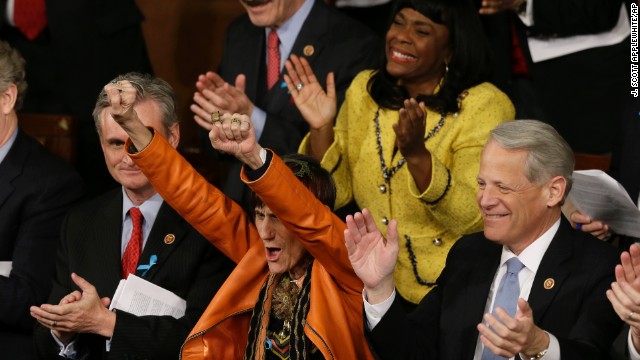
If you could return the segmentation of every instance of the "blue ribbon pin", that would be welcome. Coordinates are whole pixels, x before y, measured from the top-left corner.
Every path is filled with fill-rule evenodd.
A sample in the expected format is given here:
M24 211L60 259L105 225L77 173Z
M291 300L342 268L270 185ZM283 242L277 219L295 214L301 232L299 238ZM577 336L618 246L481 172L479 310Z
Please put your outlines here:
M149 264L147 265L139 265L137 268L137 270L144 270L144 271L141 275L142 277L146 276L147 273L151 267L157 263L157 256L155 255L151 255Z

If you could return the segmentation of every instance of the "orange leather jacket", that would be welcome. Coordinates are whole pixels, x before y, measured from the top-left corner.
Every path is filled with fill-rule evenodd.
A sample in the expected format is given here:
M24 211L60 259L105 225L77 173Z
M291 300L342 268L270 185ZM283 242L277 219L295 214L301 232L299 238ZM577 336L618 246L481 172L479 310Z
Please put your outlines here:
M129 155L150 180L157 192L200 233L238 265L212 300L184 343L181 352L181 359L243 359L247 342L250 318L260 290L269 272L262 241L254 225L239 206L199 175L177 151L171 147L161 135L155 133L152 142L142 151ZM285 226L297 236L315 260L311 273L310 306L304 326L305 334L323 354L325 359L373 359L363 333L362 294L363 285L352 269L344 243L343 231L347 227L299 181L279 157L274 154L268 169L260 179L250 182L242 171L242 180L262 198L264 202Z

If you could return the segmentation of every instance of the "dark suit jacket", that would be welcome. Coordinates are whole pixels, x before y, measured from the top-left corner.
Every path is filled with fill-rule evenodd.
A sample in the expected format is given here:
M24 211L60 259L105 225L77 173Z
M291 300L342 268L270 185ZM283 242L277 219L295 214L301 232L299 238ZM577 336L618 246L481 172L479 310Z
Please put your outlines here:
M29 112L73 115L77 121L77 148L76 167L85 181L88 193L94 197L117 185L107 171L91 114L98 94L106 83L118 75L133 71L152 73L141 26L144 17L134 0L45 0L48 25L46 30L33 41L28 40L16 29L5 23L5 0L0 0L0 39L7 41L22 54L26 61L26 77L29 87L22 111Z
M307 124L297 109L286 87L282 87L284 68L279 80L271 90L267 91L265 55L266 43L265 28L252 25L249 16L245 14L233 21L227 29L219 73L228 82L233 84L238 74L246 74L246 94L253 103L267 113L264 130L259 140L262 146L272 149L280 155L297 152L300 142L309 129ZM345 15L325 4L323 0L316 0L297 37L291 53L306 57L323 87L328 73L334 71L339 106L343 101L345 92L355 75L363 69L376 68L381 62L379 49L383 44L372 31ZM239 179L241 165L237 160L228 158L232 164L222 191L238 203L243 204L242 193L246 187ZM304 55L304 49L309 46L313 47L313 55Z
M472 359L478 337L477 324L483 321L488 294L500 261L502 246L486 239L481 232L461 238L450 251L445 268L438 281L438 286L425 296L415 311L409 315L405 315L397 300L369 335L370 343L382 359ZM610 346L620 329L622 324L606 297L605 293L614 279L614 268L619 259L618 252L615 248L588 235L575 231L564 219L543 258L534 279L529 299L536 325L554 335L559 341L562 359L605 359ZM546 279L554 279L555 285L547 290L543 285Z
M609 30L617 23L622 0L586 0L577 2L570 0L540 0L534 2L534 26L526 28L512 11L481 17L494 55L494 77L492 82L515 100L516 118L534 118L552 124L567 141L575 152L604 153L611 151L616 141L615 136L616 123L621 115L621 100L629 96L629 71L628 66L629 38L617 44L589 49L536 63L532 63L527 41L528 36L553 37L565 37L577 35L594 34ZM511 69L511 22L515 23L518 40L528 64L531 91L514 97ZM538 105L533 110L531 103Z
M82 195L82 183L80 177L66 162L50 153L35 140L18 130L15 142L0 165L0 261L12 261L12 270L9 277L0 276L0 350L6 354L24 354L19 359L35 358L35 353L27 354L32 348L32 330L35 322L29 313L29 307L46 301L50 289L55 260L53 254L58 243L60 227L68 207Z
M90 359L174 359L178 357L180 347L191 329L231 270L232 263L201 236L164 202L160 209L141 256L140 263L148 263L150 255L157 255L157 262L143 278L166 289L187 300L186 315L180 319L167 316L150 316L138 317L122 311L116 311L116 323L109 353L105 353L105 338L91 334L81 334L77 340L82 349L90 353ZM58 304L60 299L77 288L70 278L71 271L77 273L96 287L101 297L112 297L121 278L121 260L122 196L121 189L116 189L71 210L63 225L61 245L59 249L53 289L49 298L49 303ZM57 358L59 347L54 341L48 328L40 326L36 329L36 343L41 358ZM166 234L175 234L175 241L171 244L165 244L164 239ZM135 275L142 276L140 269Z

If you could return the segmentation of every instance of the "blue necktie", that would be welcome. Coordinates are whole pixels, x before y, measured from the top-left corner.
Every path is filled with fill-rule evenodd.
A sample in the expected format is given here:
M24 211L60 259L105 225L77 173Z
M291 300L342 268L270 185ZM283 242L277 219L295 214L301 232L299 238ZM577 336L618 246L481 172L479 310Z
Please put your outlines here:
M517 257L513 257L506 262L507 266L507 271L501 280L495 299L492 312L495 316L495 308L500 307L504 310L511 316L515 316L517 308L517 304L520 292L518 274L524 267L524 266ZM482 354L482 360L492 360L505 359L504 357L498 356L492 353L489 349L485 347Z

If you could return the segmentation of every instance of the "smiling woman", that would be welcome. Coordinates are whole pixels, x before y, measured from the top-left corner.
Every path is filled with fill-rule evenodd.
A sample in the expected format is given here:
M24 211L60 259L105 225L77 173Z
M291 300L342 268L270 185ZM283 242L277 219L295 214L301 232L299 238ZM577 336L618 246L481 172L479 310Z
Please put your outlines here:
M482 222L474 197L481 150L491 129L502 122L513 119L515 110L506 95L487 82L491 68L487 46L476 10L470 0L400 0L396 4L386 35L384 51L386 65L380 69L363 71L352 82L337 118L334 93L329 79L327 92L322 89L306 60L294 57L287 65L288 72L287 83L296 104L310 126L310 132L298 150L319 159L323 167L331 171L337 187L336 208L355 200L359 208L368 208L381 229L385 230L391 219L399 221L400 249L395 276L398 291L409 309L432 288L442 269L449 249L461 235L481 230ZM297 83L304 85L300 90L294 88Z

